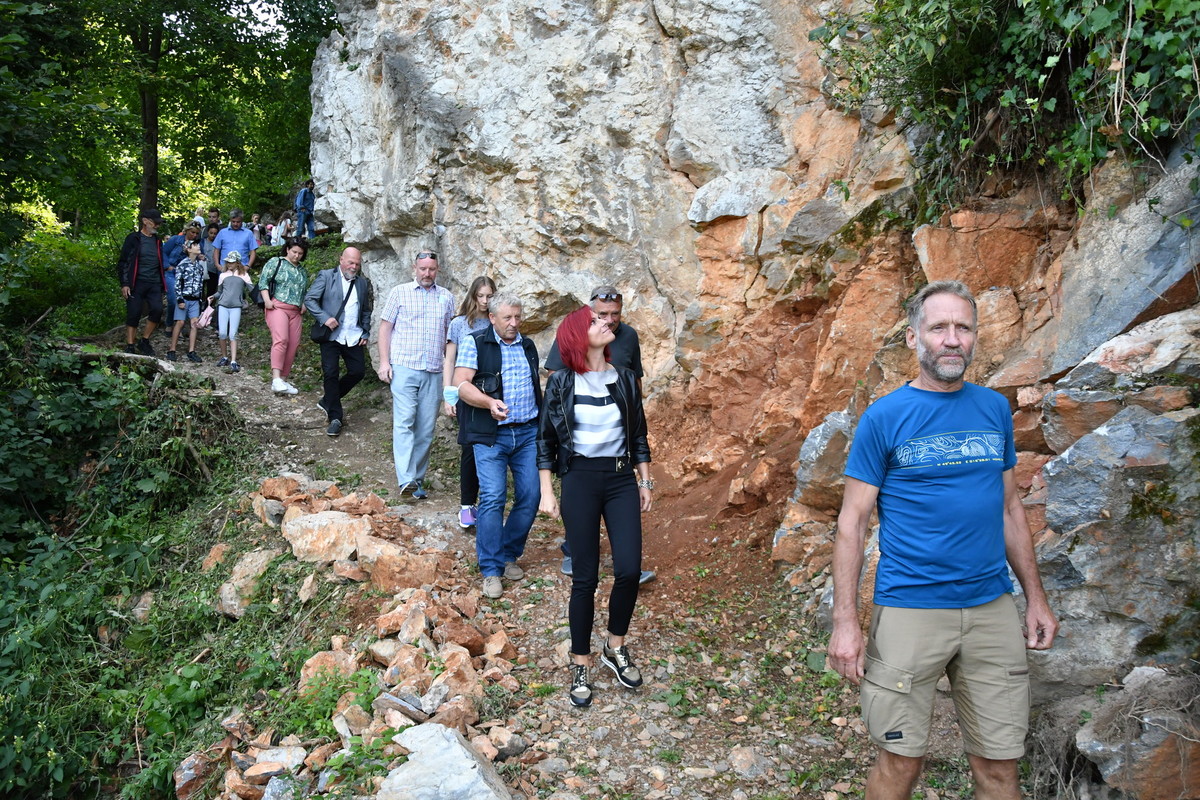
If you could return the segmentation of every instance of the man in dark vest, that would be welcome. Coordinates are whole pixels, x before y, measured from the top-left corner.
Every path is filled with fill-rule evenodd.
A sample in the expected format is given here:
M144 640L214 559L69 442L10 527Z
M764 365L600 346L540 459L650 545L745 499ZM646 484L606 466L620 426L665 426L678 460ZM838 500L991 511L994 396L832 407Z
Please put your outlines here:
M539 357L534 343L519 334L523 304L517 296L501 293L492 298L488 308L491 326L464 338L457 355L453 380L459 391L460 442L473 445L480 488L476 530L476 550L485 596L495 599L503 595L502 577L516 581L525 576L518 563L538 507L540 488L536 459L537 422L542 396L538 373ZM514 502L506 520L503 515L509 470L513 476Z

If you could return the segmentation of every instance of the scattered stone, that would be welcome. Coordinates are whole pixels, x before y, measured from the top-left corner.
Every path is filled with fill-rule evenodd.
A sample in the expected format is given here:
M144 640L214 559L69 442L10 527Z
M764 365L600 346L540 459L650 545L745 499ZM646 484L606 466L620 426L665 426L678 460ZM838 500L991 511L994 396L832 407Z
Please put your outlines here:
M252 496L252 510L254 514L263 524L275 529L279 528L283 521L287 510L283 503L279 500L265 497L255 492Z
M298 560L306 562L330 562L348 559L355 552L357 537L371 533L370 520L364 517L353 517L343 512L333 511L323 511L315 514L304 514L292 519L285 519L282 525L283 536L291 544L293 553Z
M371 706L378 712L393 710L398 712L410 720L419 723L425 722L430 714L417 706L397 696L384 692L377 695Z
M323 672L330 672L345 676L351 676L357 669L357 659L350 653L342 651L324 651L315 654L308 659L301 669L300 677L297 688L304 691L309 684Z
M185 758L174 771L174 778L177 800L187 800L200 789L216 769L217 765L203 753L193 753Z
M221 613L239 620L245 613L257 588L259 579L274 559L283 552L278 548L263 548L250 551L241 557L232 570L230 580L220 586L216 609Z
M288 772L288 768L282 763L275 761L267 761L257 763L244 771L244 777L247 782L254 785L266 785L273 778L284 774Z
M732 770L742 777L752 779L762 777L771 766L770 762L749 747L741 746L731 749L729 757L729 765Z
M300 482L293 477L282 477L266 478L260 486L260 494L264 497L281 501L300 491Z
M229 543L222 542L213 546L203 560L201 567L203 572L207 572L217 565L222 563L231 546Z
M493 658L500 658L511 661L517 657L517 650L504 630L499 630L487 637L484 643L484 654Z
M460 620L452 620L442 624L433 630L432 635L433 640L439 644L453 643L464 647L472 657L483 655L485 651L485 639L479 629L467 622Z
M332 500L332 506L333 510L344 512L356 516L368 516L377 514L381 515L387 513L387 507L383 500L372 492L361 494L356 492Z
M407 761L389 773L376 796L378 800L511 800L512 796L492 764L473 749L459 732L427 722L401 732L392 739L410 751Z
M714 777L718 774L716 770L709 768L687 767L682 770L683 774L689 777L700 779L710 779Z
M136 621L145 623L147 621L153 606L155 597L155 593L151 591L147 591L140 595L135 601L130 613Z
M505 727L492 727L488 732L487 737L495 747L501 760L518 756L528 748L528 743L520 736Z
M497 749L490 739L488 735L481 734L474 737L470 740L471 746L481 755L489 760L494 762L498 759L499 753Z
M339 743L328 743L315 748L304 761L305 766L310 770L315 772L323 768L330 758L342 748Z
M237 739L244 741L248 740L254 736L254 729L247 719L243 710L237 709L221 721L221 727L231 735Z
M357 561L353 560L337 560L333 562L333 576L336 582L365 582L370 579L370 575L360 567Z
M312 573L306 577L298 591L298 598L301 604L307 603L317 594L318 590L316 574Z
M239 770L231 768L225 772L224 784L226 792L233 793L244 800L261 800L263 793L263 787L252 784L244 779Z
M262 800L294 800L298 797L296 782L289 776L287 777L274 777L270 779L262 796Z

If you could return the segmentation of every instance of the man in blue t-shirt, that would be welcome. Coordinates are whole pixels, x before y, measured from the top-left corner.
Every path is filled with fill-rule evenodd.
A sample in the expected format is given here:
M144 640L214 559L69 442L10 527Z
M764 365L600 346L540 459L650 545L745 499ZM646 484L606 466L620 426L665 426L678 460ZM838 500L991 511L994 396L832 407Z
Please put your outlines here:
M935 688L943 672L949 678L967 754L980 798L1019 798L1017 759L1023 754L1030 705L1026 649L1048 650L1059 628L1040 581L1029 528L1013 475L1016 458L1011 415L1007 400L996 392L962 380L976 343L977 306L968 288L957 280L928 283L908 304L907 344L918 353L919 377L869 406L860 420L850 452L833 561L833 633L827 650L830 667L862 688L861 707L870 735L881 751L868 780L867 797L908 799L920 775L927 746ZM858 587L871 511L878 508L879 555L870 636L864 640L857 609ZM1010 566L1026 596L1024 628L1011 597Z
M242 209L231 209L229 226L220 231L213 242L214 264L222 264L225 253L236 250L240 254L241 262L250 270L255 262L258 244L256 238L249 228L244 226L244 217ZM215 295L218 276L210 273L209 285L205 296Z

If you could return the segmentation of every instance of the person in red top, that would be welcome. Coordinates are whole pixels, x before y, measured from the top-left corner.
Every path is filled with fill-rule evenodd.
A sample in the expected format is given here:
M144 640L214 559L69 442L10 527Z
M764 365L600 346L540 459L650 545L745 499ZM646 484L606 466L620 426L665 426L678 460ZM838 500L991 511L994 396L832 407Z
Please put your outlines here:
M122 295L126 301L126 353L138 352L151 356L156 355L148 339L162 320L163 308L163 296L167 289L164 269L162 243L158 237L157 230L163 219L157 207L140 210L140 230L131 232L126 238L119 257L118 266ZM137 340L137 329L144 308L148 317L142 339Z

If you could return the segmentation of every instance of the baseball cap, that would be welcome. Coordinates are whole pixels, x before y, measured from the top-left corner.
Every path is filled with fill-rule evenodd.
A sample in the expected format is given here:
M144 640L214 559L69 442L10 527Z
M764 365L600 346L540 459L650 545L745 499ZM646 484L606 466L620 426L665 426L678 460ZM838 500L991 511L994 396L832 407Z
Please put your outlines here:
M139 218L146 218L160 224L164 221L158 208L156 207L152 207L150 208L145 208L140 210Z

